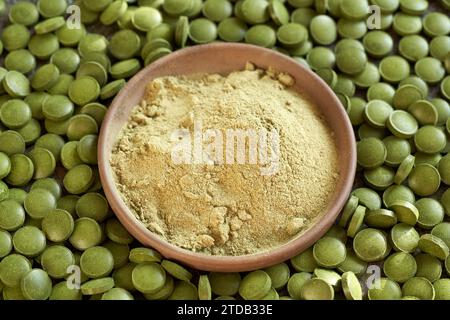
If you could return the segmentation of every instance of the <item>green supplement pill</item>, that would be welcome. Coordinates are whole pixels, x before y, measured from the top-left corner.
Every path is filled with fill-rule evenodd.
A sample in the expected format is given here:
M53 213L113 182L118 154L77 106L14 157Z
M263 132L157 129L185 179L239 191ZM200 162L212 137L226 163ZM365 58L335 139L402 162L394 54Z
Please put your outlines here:
M164 285L166 280L166 273L164 269L158 264L153 262L147 262L136 265L132 273L132 278L133 284L137 290L143 293L150 293L150 294L158 292Z
M73 232L69 238L69 241L72 245L75 248L82 251L95 246L99 244L102 240L103 236L102 234L103 232L99 224L95 220L88 218L80 218L75 221Z
M239 273L220 273L212 272L208 275L211 286L211 289L214 294L221 296L233 296L238 293L241 281L241 277Z
M211 286L207 275L202 275L199 277L198 288L198 292L199 300L211 300L212 297Z
M307 281L311 279L312 275L310 273L304 272L299 272L301 273L296 273L291 276L288 282L287 287L288 292L291 298L298 300L302 299L301 292L301 290L303 286Z
M161 267L163 267L165 271L175 278L180 280L189 282L192 278L193 276L190 272L180 265L174 262L167 260L163 260L161 263Z
M387 250L388 243L386 237L382 232L376 229L368 228L362 230L357 233L353 241L353 248L357 256L362 260L368 262L372 262L381 260L384 256Z
M263 298L270 290L272 285L270 276L265 272L261 270L251 272L244 277L241 281L239 289L239 293L242 298L246 300L255 300Z
M74 229L74 222L73 218L71 214L65 210L61 209L53 209L46 214L42 221L42 230L46 236L48 240L55 242L61 242L67 240L71 236Z
M82 272L91 278L100 278L105 276L109 274L113 269L114 265L114 261L113 256L109 250L103 247L96 246L87 249L81 256L80 261L80 265Z
M59 245L55 245L49 247L45 249L40 258L42 268L53 278L57 279L61 279L67 276L69 268L74 265L75 259L73 253L67 248L63 246Z
M15 251L25 256L30 257L34 257L39 255L45 249L46 243L46 239L44 233L36 227L32 226L24 226L16 231L13 236L13 244Z
M313 250L313 255L317 263L321 266L330 268L335 267L342 263L345 259L346 255L346 249L344 244L338 239L329 237L326 237L321 239L314 245Z
M403 296L413 296L418 298L422 300L434 300L435 296L435 290L431 282L425 278L421 277L414 277L405 282L402 289Z

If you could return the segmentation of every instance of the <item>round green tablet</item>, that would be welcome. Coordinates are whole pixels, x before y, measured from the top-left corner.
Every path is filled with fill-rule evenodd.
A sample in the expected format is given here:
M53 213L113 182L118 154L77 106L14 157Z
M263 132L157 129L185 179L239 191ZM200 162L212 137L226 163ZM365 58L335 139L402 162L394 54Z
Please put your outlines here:
M296 273L291 276L288 282L287 287L288 292L290 296L294 299L300 300L302 298L301 294L301 290L303 286L307 281L311 279L311 274L306 272L299 272L301 273Z
M380 140L376 138L368 138L366 139L362 139L357 145L357 154L358 164L364 168L369 168L367 169L375 168L383 164L386 159L387 151L384 143Z
M434 84L438 82L444 78L445 74L445 70L441 62L434 58L430 57L426 57L417 61L415 65L415 73L424 80L430 84Z
M139 70L141 66L139 60L137 59L127 59L129 60L124 60L116 63L111 66L110 71L111 76L115 79L117 79L128 78L132 76Z
M24 74L31 72L35 68L36 64L36 60L32 54L28 50L22 49L18 49L20 50L11 51L5 58L4 62L5 66L8 70L12 70L17 71Z
M448 36L437 36L432 39L430 43L430 55L435 58L441 61L445 62L445 59L450 49L450 37Z
M11 51L25 48L30 38L30 33L25 25L18 24L11 24L3 28L1 35L1 40L3 45L6 50Z
M180 281L176 283L172 293L167 299L170 300L197 300L198 298L198 289L192 283L183 281Z
M50 294L49 300L62 300L66 301L71 300L80 300L82 299L82 295L80 289L73 288L69 288L67 281L62 281L53 286L51 296Z
M187 17L185 16L180 16L176 24L175 29L175 42L179 47L183 48L187 45L186 44L189 34L189 21Z
M288 23L290 18L290 15L288 10L284 4L282 3L284 2L276 1L270 1L269 6L269 12L270 16L274 22L278 25L283 25ZM297 21L293 21L291 22L295 22Z
M326 47L317 46L311 49L307 55L307 61L309 65L313 70L330 69L334 67L336 59L334 54L332 50ZM354 85L350 79L338 76L337 82L334 87L335 92L340 92L352 96L352 89L354 92Z
M230 17L220 22L218 26L217 31L218 35L222 40L232 42L238 42L243 40L248 29L248 28L244 21L234 17Z
M399 88L405 85L412 85L419 89L422 94L422 98L421 99L428 96L429 90L427 83L422 79L414 75L412 75L402 80L399 84Z
M211 286L207 275L202 275L199 277L198 288L198 292L199 300L211 300L212 297Z
M413 168L415 161L415 157L411 155L408 155L402 162L399 166L396 173L394 177L394 182L399 185L399 184L403 183L409 175Z
M424 100L418 100L409 106L408 111L416 118L420 125L435 125L438 120L438 113L435 107L431 102Z
M431 229L436 225L442 222L444 218L444 210L441 204L437 200L430 198L422 198L416 201L415 205L419 211L419 215L418 224L421 228L426 229Z
M384 165L373 169L366 169L364 172L364 178L367 184L373 188L377 190L383 190L392 185L394 181L395 171L390 167Z
M435 300L450 300L450 279L438 279L440 280L436 280L433 284L435 291Z
M44 233L36 227L32 226L24 226L16 231L13 236L13 244L15 251L25 256L30 257L34 257L38 255L45 249L46 243L46 239Z
M449 35L450 31L450 21L449 16L445 14L440 12L430 12L425 15L423 21L423 25L425 33L432 37Z
M291 264L296 271L301 272L313 272L315 268L319 266L316 261L313 254L313 247L310 247L310 248L295 256L290 260Z
M27 1L22 1L14 4L10 9L9 16L9 20L13 23L21 24L26 26L30 26L36 23L39 19L39 13L34 3L26 2Z
M38 219L43 219L48 212L56 207L56 199L54 195L49 191L45 189L35 188L37 189L30 190L25 199L24 204L25 209L29 215L33 218Z
M74 194L80 194L87 191L93 182L94 176L92 168L87 165L82 164L74 167L67 172L63 180L64 186L69 193Z
M84 37L81 38L78 45L78 51L81 57L84 57L95 52L96 53L106 53L108 45L108 41L103 35L91 33L87 33Z
M381 128L385 127L387 120L392 113L393 109L389 104L382 100L372 100L368 102L368 103L365 109L364 114L365 118L372 126L376 127Z
M3 86L5 90L10 96L14 98L23 97L27 96L30 92L30 83L27 77L17 71L9 71L5 76L3 80ZM2 109L5 104L4 102Z
M211 289L214 294L222 296L232 296L238 293L239 288L241 280L241 277L239 273L216 273L212 272L208 275L211 286Z
M67 4L66 0L39 0L37 3L37 7L39 11L39 12L43 17L48 18L62 15L64 14L66 10Z
M32 160L28 157L22 154L15 154L10 157L11 165L11 170L9 174L6 178L5 181L9 184L13 186L19 187L24 186L32 179L34 171L34 166Z
M419 244L419 248L422 252L427 253L440 259L441 260L445 260L446 258L449 254L449 249L448 247L443 240L431 234L425 234L420 237Z
M46 272L41 269L32 269L22 278L20 286L22 292L24 296L27 300L46 300L50 296L52 289L52 283L50 278Z
M16 99L11 99L3 104L0 109L0 119L3 124L7 127L11 129L16 129L24 126L28 122L30 121L31 117L31 112L30 108L24 101Z
M344 293L345 297L349 300L362 300L363 296L361 284L356 276L352 271L349 271L342 274L342 286Z
M362 230L357 233L354 239L353 244L353 248L357 256L362 260L368 262L378 261L383 258L387 250L387 240L385 235L380 231L376 229L368 228Z
M58 279L64 278L67 274L67 271L70 266L74 265L75 261L73 253L67 248L63 246L59 245L56 245L46 248L42 254L40 259L42 268L53 278Z
M101 242L102 238L102 230L99 224L95 220L88 218L80 218L75 221L74 228L73 232L69 239L70 243L77 249L82 251L95 246Z
M352 80L358 87L363 88L367 88L374 84L379 82L380 78L380 74L379 73L378 68L375 64L371 63L367 63L364 68L361 72L357 74L352 76Z
M274 46L276 42L276 34L274 30L270 26L264 25L255 25L248 30L245 36L245 42L251 44L269 48Z
M164 285L166 280L166 273L164 269L158 264L153 262L145 262L147 263L137 264L132 273L132 279L133 283L137 290L143 293L155 293L161 289Z
M136 290L132 282L132 272L136 264L132 263L128 263L123 266L114 270L112 276L114 279L116 287L120 287L125 289L126 290L131 291L135 291ZM173 279L171 279L168 275L166 278L166 283L165 285L172 280L172 287L173 285ZM164 298L167 298L169 294L170 296L171 290L168 295Z
M101 300L112 300L116 301L121 300L134 300L134 298L132 294L126 290L121 288L113 288L102 294Z
M124 79L120 79L111 82L104 86L101 90L100 94L100 98L103 100L108 99L114 96L125 86L126 82Z
M395 93L396 92L394 88L389 84L383 82L379 82L370 86L367 91L367 99L368 101L375 100L382 100L390 104L392 104Z
M129 233L117 219L112 218L107 221L105 231L108 238L117 243L124 244L130 244L134 239ZM100 200L100 198L96 201L103 202L102 205L107 205L106 199ZM141 260L143 262L147 261L150 262L156 261L160 262L160 257L155 260L149 261L145 259ZM143 254L143 256L147 256L147 254ZM145 249L144 251L148 253Z
M190 23L189 35L191 40L198 44L208 43L214 41L217 37L217 29L216 25L211 21L203 18L199 18L194 20Z
M134 11L134 13L132 16L132 23L135 28L141 31L147 32L154 28L162 22L162 17L160 12L156 9L152 7L140 7Z
M79 114L74 116L70 120L67 130L67 137L71 140L81 140L84 136L92 134L98 134L98 127L97 123L94 118L86 114Z
M1 132L0 133L0 151L9 156L11 156L18 153L23 153L25 150L25 142L20 134L15 131L9 130Z
M75 207L77 202L79 198L79 196L73 195L68 195L61 197L57 202L57 209L61 209L66 211L73 217L77 217L75 210Z
M83 164L83 162L80 158L77 150L79 142L77 141L70 141L65 144L61 150L61 162L66 169L69 170L78 165Z
M406 109L414 103L419 100L423 99L423 94L419 88L413 85L407 84L405 85L401 85L395 92L395 94L393 98L393 105L396 109L400 109L404 110Z
M352 217L358 205L359 200L356 196L352 195L351 195L343 209L339 221L339 226L343 227L347 227L348 223Z
M100 278L92 280L86 282L81 285L81 291L83 295L91 295L104 293L113 288L115 284L114 279L111 277L103 277L105 278Z
M387 165L396 166L400 165L405 158L410 155L411 151L411 147L409 142L405 139L402 139L394 136L390 136L382 140L385 145L387 152L386 159L385 161Z
M402 288L402 292L404 296L413 296L418 298L422 300L434 300L435 296L435 291L432 283L428 279L421 277L414 277L405 282Z
M109 44L109 50L113 56L119 59L127 59L131 58L136 55L139 50L141 46L141 40L138 34L131 30L126 29L116 32L112 37ZM140 8L143 9L151 9L156 10L151 8Z
M337 29L336 24L334 20L328 16L324 15L317 15L311 19L309 28L310 28L311 35L315 42L322 45L328 45L336 41L337 35Z
M14 200L8 199L0 202L0 228L9 231L13 231L17 229L22 226L25 220L25 211L20 203L19 203Z
M33 119L32 118L29 122L22 127L18 129L17 130L17 131L22 137L27 145L29 145L35 142L41 135L42 129L40 124L37 120Z
M410 138L414 136L418 130L418 124L416 119L409 113L403 110L394 110L389 116L386 122L386 126L391 132L391 133L397 137L406 139Z
M382 209L377 209L379 210L368 211L366 214L365 218L365 222L369 227L378 228L387 228L391 227L397 223L397 218L394 212L390 210Z
M432 235L436 236L444 241L450 249L450 223L448 222L442 222L433 227L432 231L431 232Z
M307 40L308 36L308 32L306 28L300 24L294 23L289 23L279 27L277 33L277 37L280 43L287 48L291 47L296 47L302 44Z
M329 237L325 237L317 241L313 248L313 255L316 261L320 266L327 267L335 267L342 263L345 259L346 255L346 249L344 244L339 240L335 238Z
M163 300L167 299L171 296L174 291L175 287L175 282L171 276L170 275L166 275L166 281L164 285L160 290L155 293L149 294L150 293L144 294L144 297L148 300ZM187 289L190 293L190 295L193 295L192 291L191 293L192 288L191 287L187 287L183 289ZM177 289L180 290L180 288Z
M76 46L84 36L86 34L86 30L84 26L85 25L80 25L80 28L76 28L72 29L67 24L59 28L55 33L57 37L57 38L62 45L70 47Z
M366 34L363 39L363 43L364 47L368 54L376 58L380 58L386 56L392 51L394 43L392 37L387 33L383 31L375 30L376 31L371 31Z
M242 298L246 300L254 300L263 298L271 289L271 279L269 275L265 272L261 270L251 272L244 277L241 282L239 289L239 293Z
M60 72L56 65L49 63L51 64L46 64L40 67L36 72L33 77L31 81L31 85L34 89L38 91L42 91L50 89L54 85L58 79ZM48 100L47 98L44 102Z
M219 22L222 21L230 16L231 16L233 10L232 5L229 1L225 0L208 0L204 2L202 10L203 15L208 19L215 22Z
M410 67L407 61L403 58L399 56L390 56L382 59L379 65L379 70L381 75L386 82L396 83L404 79L409 76L410 72Z
M114 261L113 256L109 250L103 247L96 246L87 249L81 256L80 261L80 266L82 271L91 278L100 278L105 276L109 274L112 270L114 265Z
M416 262L414 258L411 254L402 252L398 252L391 255L384 261L383 268L384 274L390 279L399 283L402 283L415 276L417 270L417 266Z
M64 18L60 16L56 17L55 17L43 20L35 25L34 27L35 33L39 35L49 33L57 30L66 24L66 22Z
M417 267L416 277L423 277L427 279L431 282L435 282L441 277L442 273L442 265L440 261L436 257L426 254L421 253L415 256Z
M31 186L30 190L40 189L44 189L50 192L56 198L54 199L59 199L61 196L61 192L62 194L61 188L58 182L53 178L42 178L44 179L39 179L34 182Z
M354 190L353 189L352 195L356 196L359 200L359 203L364 206L368 208L366 209L373 210L380 209L381 207L381 198L378 194L377 192L368 188L358 188Z
M84 76L79 78L72 82L69 88L69 92L68 93L71 100L75 103L82 106L95 100L96 100L100 93L100 87L96 79L88 76Z
M161 267L163 267L165 271L171 275L175 278L184 281L189 281L191 280L193 276L190 272L180 265L174 262L167 260L163 260L161 263Z
M382 278L375 281L376 285L370 286L368 292L368 296L369 300L399 300L402 296L402 291L398 283L387 278Z
M43 60L47 59L59 49L59 45L58 38L52 33L37 35L32 36L28 44L28 48L32 54L38 58Z
M253 24L258 24L263 23L269 20L270 16L269 15L268 7L269 5L267 1L261 0L244 0L241 7L241 11L243 16L248 23Z
M74 221L72 215L68 212L62 209L53 209L46 214L42 221L42 230L45 234L48 240L55 242L61 242L67 240L71 235L74 229Z
M321 279L317 278L312 278L314 279L307 280L303 285L301 289L301 295L302 299L307 300L333 300L334 296L334 291L332 286L325 281Z
M343 49L337 52L336 57L336 63L338 67L342 72L353 75L357 74L363 71L367 64L367 57L364 51L360 49L353 47L348 47L350 48Z
M109 208L106 198L102 195L98 193L87 193L80 197L76 205L76 212L79 217L88 217L100 222L104 220L107 216Z
M429 51L429 46L427 40L421 36L417 35L410 35L402 38L399 43L399 50L400 54L408 60L414 62L419 60L427 56Z
M140 247L136 247L138 248L133 248L130 252L129 258L131 262L137 263L154 262L160 262L162 258L160 254L156 251L152 249L148 248Z
M343 18L342 18L338 20L337 27L338 34L343 38L358 39L363 37L367 32L367 25L365 21L363 20L354 20Z
M36 179L46 178L54 173L56 166L56 162L54 157L52 153L48 149L36 147L31 151L30 150L29 156L33 163L34 167L34 173L33 178Z
M19 254L12 254L7 256L0 261L0 281L7 286L11 287L15 287L19 285L21 280L23 276L31 270L31 265L29 260L23 256Z
M423 196L427 196L431 195L437 191L440 185L440 176L438 170L434 166L427 164L420 164L415 166L411 172L408 178L408 183L411 189L418 195Z

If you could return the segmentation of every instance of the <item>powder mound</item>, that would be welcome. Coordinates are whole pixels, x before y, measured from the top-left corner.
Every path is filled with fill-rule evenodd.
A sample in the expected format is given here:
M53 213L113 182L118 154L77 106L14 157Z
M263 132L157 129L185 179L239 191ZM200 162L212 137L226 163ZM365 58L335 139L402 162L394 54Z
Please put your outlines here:
M121 131L111 156L111 162L117 185L125 202L140 221L150 230L171 243L190 250L215 255L242 255L264 251L285 243L307 230L325 213L338 179L338 153L333 134L312 102L303 94L299 94L288 88L295 83L290 76L270 70L264 72L249 65L247 69L222 76L217 74L182 77L164 77L156 79L149 84L142 104L135 107L126 126Z

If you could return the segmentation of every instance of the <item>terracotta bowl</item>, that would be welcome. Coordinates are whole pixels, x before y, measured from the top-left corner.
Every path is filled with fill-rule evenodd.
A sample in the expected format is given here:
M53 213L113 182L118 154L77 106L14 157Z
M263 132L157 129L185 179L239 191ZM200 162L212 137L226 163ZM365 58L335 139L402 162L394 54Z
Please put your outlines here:
M193 268L207 271L228 272L247 271L265 267L287 260L309 247L323 235L334 223L350 192L353 183L356 166L356 149L353 131L345 110L338 99L325 83L316 75L290 58L274 51L250 45L216 43L206 45L196 46L175 52L151 64L132 78L116 97L109 108L102 126L99 141L98 152L100 176L104 191L112 209L128 231L142 244L157 249L165 258L177 260ZM247 61L252 62L262 69L271 66L280 71L288 73L296 79L294 90L300 88L302 92L306 92L322 112L335 134L340 155L339 164L341 174L325 214L319 221L303 234L287 243L269 251L243 256L214 256L192 252L173 245L165 241L150 231L137 220L122 199L115 185L110 162L110 153L119 132L128 119L131 109L141 101L146 85L154 78L170 75L186 75L196 73L214 73L227 74L233 71L243 70Z

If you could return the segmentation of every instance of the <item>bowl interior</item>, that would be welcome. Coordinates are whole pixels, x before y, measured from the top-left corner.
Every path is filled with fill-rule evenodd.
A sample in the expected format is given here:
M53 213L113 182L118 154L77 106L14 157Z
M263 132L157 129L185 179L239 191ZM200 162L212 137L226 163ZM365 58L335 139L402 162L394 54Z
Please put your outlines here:
M105 194L118 218L132 235L143 244L154 248L167 258L180 261L187 265L200 270L226 272L247 271L272 265L288 259L309 247L324 234L335 221L347 198L353 183L356 166L356 155L353 131L345 110L330 88L317 76L290 58L274 51L250 45L218 43L193 47L178 51L159 60L144 69L130 80L113 101L103 122L98 145L100 175ZM288 73L297 80L293 89L306 93L317 106L334 132L339 150L339 159L340 177L337 182L336 191L333 195L326 212L318 222L300 236L281 246L269 251L245 256L214 256L192 252L170 244L151 232L137 220L124 203L115 185L109 160L112 148L121 129L127 121L132 108L141 101L147 84L154 78L170 75L186 75L198 73L214 73L227 74L231 72L244 69L245 64L250 61L260 68L273 67L279 71Z

